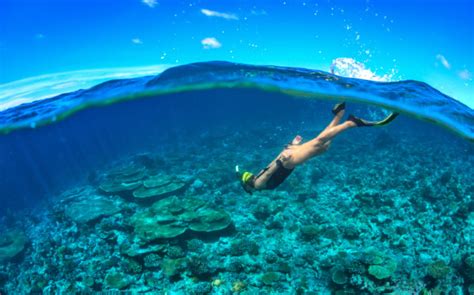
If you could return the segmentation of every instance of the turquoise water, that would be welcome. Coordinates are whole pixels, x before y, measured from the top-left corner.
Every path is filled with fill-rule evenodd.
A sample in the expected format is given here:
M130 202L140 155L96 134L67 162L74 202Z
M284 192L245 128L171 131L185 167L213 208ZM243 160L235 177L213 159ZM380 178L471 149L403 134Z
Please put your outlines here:
M0 112L0 126L4 134L0 138L0 186L2 203L0 225L0 291L9 294L43 293L48 294L85 293L117 290L161 294L417 294L437 293L467 294L473 290L474 260L472 245L474 230L474 158L473 133L474 111L424 83L413 81L386 83L346 78L315 70L209 62L172 68L156 76L110 81L91 88L25 104ZM300 134L305 141L314 138L332 120L331 108L338 101L347 101L346 119L349 113L376 121L393 110L402 114L391 124L381 127L352 128L335 138L329 150L298 167L278 189L245 194L235 176L234 165L256 172L267 165L295 135Z

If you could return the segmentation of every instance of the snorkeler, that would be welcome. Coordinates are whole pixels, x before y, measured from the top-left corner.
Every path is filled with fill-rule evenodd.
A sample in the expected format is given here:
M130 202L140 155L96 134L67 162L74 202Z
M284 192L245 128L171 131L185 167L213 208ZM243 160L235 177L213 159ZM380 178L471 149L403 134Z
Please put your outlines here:
M295 167L302 164L313 157L320 155L327 151L333 139L339 134L348 129L355 127L361 127L382 126L387 124L397 117L399 113L392 113L384 119L380 121L367 121L350 114L348 118L344 123L339 124L345 112L345 103L340 103L335 105L332 111L334 117L328 126L316 137L308 142L302 143L302 137L297 135L270 164L256 175L249 172L240 173L238 164L236 167L236 173L245 191L251 194L254 190L270 190L275 188L281 184L293 171Z

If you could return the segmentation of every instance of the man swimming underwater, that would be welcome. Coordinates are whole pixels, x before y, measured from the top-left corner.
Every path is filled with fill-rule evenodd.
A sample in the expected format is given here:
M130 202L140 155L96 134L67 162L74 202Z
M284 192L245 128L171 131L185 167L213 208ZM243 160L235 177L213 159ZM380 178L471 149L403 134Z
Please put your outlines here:
M293 139L291 143L287 144L282 152L265 168L255 175L249 172L240 173L238 165L236 168L236 172L245 191L251 194L254 191L258 190L273 189L280 185L293 171L295 167L302 164L313 157L320 155L327 151L333 139L339 134L348 129L355 127L365 127L386 125L397 117L399 113L392 113L382 120L374 122L366 120L350 115L344 123L339 124L345 112L345 103L341 103L335 105L332 111L334 117L328 126L316 137L308 142L302 143L302 138L298 135Z

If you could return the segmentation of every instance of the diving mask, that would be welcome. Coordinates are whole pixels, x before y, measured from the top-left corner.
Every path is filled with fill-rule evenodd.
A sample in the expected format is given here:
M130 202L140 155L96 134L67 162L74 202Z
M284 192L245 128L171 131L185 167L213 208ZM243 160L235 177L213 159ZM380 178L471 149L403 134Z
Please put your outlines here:
M254 183L253 183L256 177L252 173L248 172L247 171L241 174L240 173L238 164L235 169L236 170L236 174L240 181L241 185L246 192L250 194L255 190Z

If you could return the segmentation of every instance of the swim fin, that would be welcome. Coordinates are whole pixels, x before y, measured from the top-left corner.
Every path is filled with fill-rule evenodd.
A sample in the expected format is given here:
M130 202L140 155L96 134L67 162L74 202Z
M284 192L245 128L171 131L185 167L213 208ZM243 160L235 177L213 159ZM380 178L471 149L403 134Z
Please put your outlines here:
M345 110L345 102L344 102L336 104L333 108L332 111L332 113L335 115L337 115L340 111Z
M353 115L349 115L348 120L354 122L357 126L358 127L367 127L378 126L382 126L386 125L395 119L399 114L400 113L392 113L382 120L378 121L368 121L361 118L359 118Z

